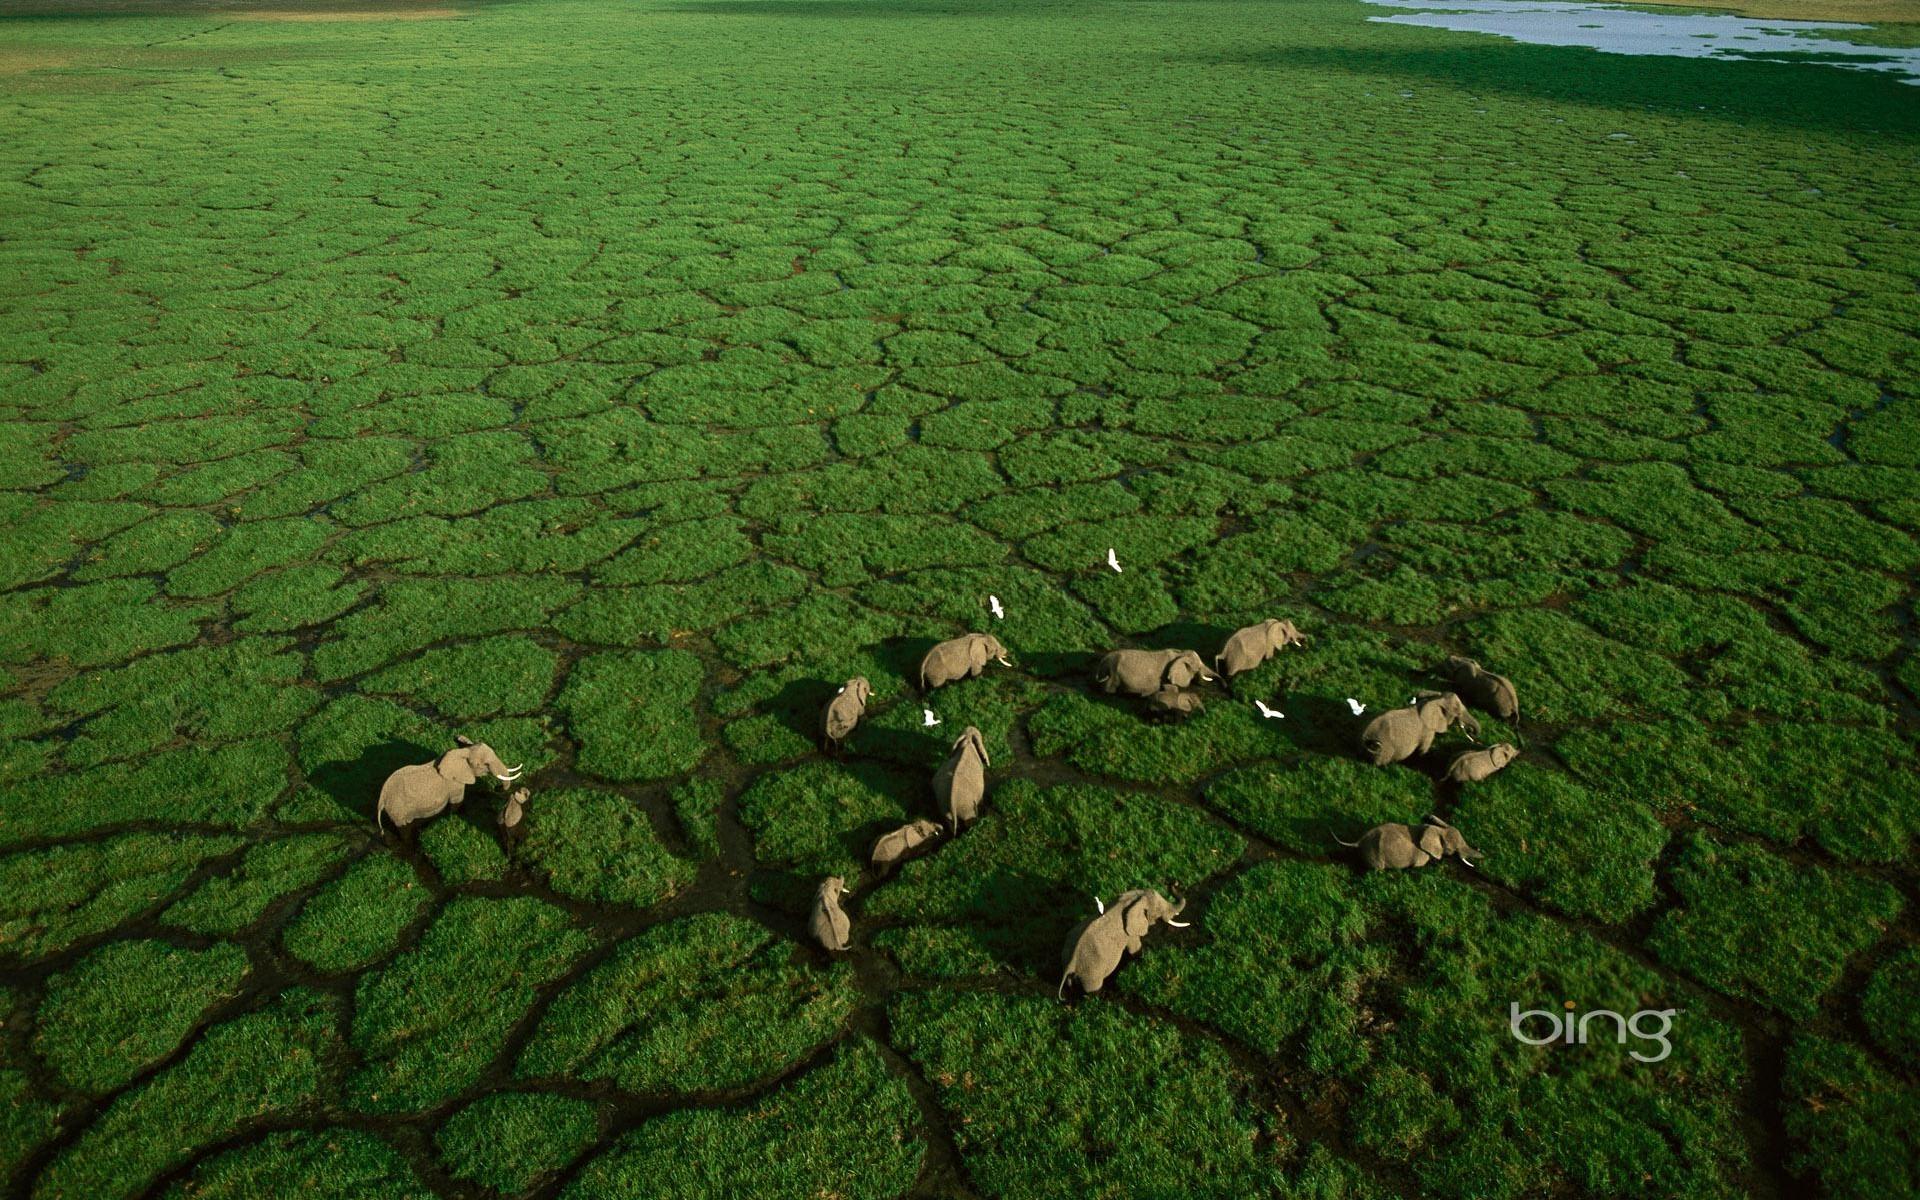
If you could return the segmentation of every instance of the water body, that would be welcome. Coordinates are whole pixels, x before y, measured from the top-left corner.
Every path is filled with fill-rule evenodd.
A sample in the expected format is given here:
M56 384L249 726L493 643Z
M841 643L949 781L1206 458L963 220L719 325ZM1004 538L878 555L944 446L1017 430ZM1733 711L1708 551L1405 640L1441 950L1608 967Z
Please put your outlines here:
M1808 31L1861 30L1871 27L1857 23L1765 20L1728 14L1644 11L1604 4L1553 0L1366 0L1375 5L1421 11L1369 20L1490 34L1533 44L1587 47L1608 53L1790 62L1891 73L1908 85L1920 84L1920 49L1864 45L1823 36L1811 36Z

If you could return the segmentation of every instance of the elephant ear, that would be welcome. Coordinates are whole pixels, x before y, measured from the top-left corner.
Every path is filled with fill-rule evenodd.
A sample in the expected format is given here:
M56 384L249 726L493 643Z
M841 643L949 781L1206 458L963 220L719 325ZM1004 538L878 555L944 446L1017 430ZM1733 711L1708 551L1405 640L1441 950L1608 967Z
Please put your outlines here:
M459 749L445 753L436 764L436 772L450 782L462 785L470 785L477 781L477 775L472 766L467 749Z
M984 635L974 635L968 639L968 646L967 653L969 665L974 668L980 668L985 666L991 656L990 638Z
M1126 906L1122 913L1122 923L1124 931L1131 937L1144 937L1151 929L1151 920L1148 897L1142 897Z
M1440 827L1430 824L1421 829L1417 841L1419 848L1428 855L1436 859L1443 857L1446 851L1446 845L1443 831Z

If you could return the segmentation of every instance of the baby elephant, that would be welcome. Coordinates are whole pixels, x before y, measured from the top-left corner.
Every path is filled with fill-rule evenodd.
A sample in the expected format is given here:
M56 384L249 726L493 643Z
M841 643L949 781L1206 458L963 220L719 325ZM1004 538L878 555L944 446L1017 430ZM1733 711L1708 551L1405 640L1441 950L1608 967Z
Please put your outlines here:
M1464 752L1456 756L1450 764L1446 776L1449 780L1462 783L1483 781L1506 766L1518 756L1517 748L1509 743L1499 743L1480 750Z
M870 684L864 676L857 676L848 680L826 707L823 717L823 747L830 752L837 751L864 715L871 693Z
M462 736L456 738L457 748L442 755L432 763L402 767L387 778L380 792L376 809L376 825L383 829L385 820L391 819L397 828L437 815L450 805L456 807L463 802L465 788L484 775L491 775L503 783L512 783L523 768L507 768L489 747Z
M1366 725L1360 737L1364 754L1376 765L1395 763L1429 750L1436 735L1460 724L1471 737L1479 732L1479 724L1467 711L1463 702L1453 693L1423 693L1412 705L1383 712Z
M1267 619L1259 624L1243 628L1231 635L1214 659L1215 666L1221 675L1229 679L1237 674L1254 669L1284 647L1303 644L1305 637L1290 620Z
M510 829L518 825L523 818L526 805L531 796L528 788L522 787L510 794L499 816L499 823L504 828Z
M1204 710L1204 706L1198 694L1169 687L1156 692L1147 699L1148 708L1153 714L1171 717L1184 717Z
M1417 831L1403 824L1393 823L1379 825L1368 831L1355 843L1347 843L1335 838L1339 845L1360 848L1360 857L1370 870L1399 869L1423 866L1450 853L1459 855L1466 866L1473 866L1467 855L1481 855L1481 851L1469 846L1458 831L1435 816L1430 816Z
M1076 927L1067 938L1063 955L1064 972L1056 996L1063 999L1066 982L1075 979L1088 994L1099 992L1127 953L1139 954L1143 938L1157 921L1164 921L1171 926L1185 928L1186 924L1173 919L1185 908L1185 901L1173 906L1156 890L1138 889L1123 893L1111 907L1104 908L1100 915Z
M819 888L810 914L809 932L826 949L835 953L849 949L850 920L839 904L840 896L852 894L845 886L843 877L827 877Z
M936 837L942 832L936 823L921 819L882 835L874 843L870 857L871 864L880 871L890 871L918 847Z
M1001 665L1010 666L1004 646L990 634L970 633L960 637L936 644L925 655L920 666L920 682L923 693L962 678L979 676L989 661L998 661Z
M1519 708L1516 689L1512 681L1506 677L1485 671L1476 661L1459 656L1449 656L1439 673L1449 679L1457 692L1470 704L1510 721L1518 718Z
M953 834L957 835L961 821L971 822L977 818L985 787L984 769L990 764L983 737L976 727L968 726L953 744L951 755L934 775L933 788L939 812L949 820Z
M1139 697L1149 697L1165 688L1181 689L1190 686L1195 680L1212 681L1215 677L1208 673L1198 654L1190 650L1128 650L1113 651L1103 657L1094 672L1094 678L1109 695L1121 690Z

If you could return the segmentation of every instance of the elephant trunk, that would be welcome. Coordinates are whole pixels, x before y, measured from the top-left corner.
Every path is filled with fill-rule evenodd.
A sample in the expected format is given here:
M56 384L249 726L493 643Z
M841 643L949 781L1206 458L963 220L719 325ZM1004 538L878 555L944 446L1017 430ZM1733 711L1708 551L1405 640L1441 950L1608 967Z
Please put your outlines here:
M1190 923L1181 922L1173 919L1173 917L1179 915L1187 905L1187 901L1183 898L1178 904L1171 909L1171 914L1167 919L1167 924L1172 927L1181 928L1189 927Z

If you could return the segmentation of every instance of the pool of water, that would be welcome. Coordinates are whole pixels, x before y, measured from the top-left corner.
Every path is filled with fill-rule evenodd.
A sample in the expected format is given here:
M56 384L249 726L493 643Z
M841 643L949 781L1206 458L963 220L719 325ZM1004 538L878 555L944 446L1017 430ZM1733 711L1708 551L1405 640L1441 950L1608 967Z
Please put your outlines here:
M1416 11L1369 20L1491 34L1528 43L1561 46L1583 46L1609 53L1791 62L1894 74L1903 83L1920 85L1920 49L1864 45L1824 36L1812 36L1810 31L1859 30L1870 26L1837 22L1764 20L1720 13L1650 12L1605 4L1551 0L1366 0L1372 4Z

